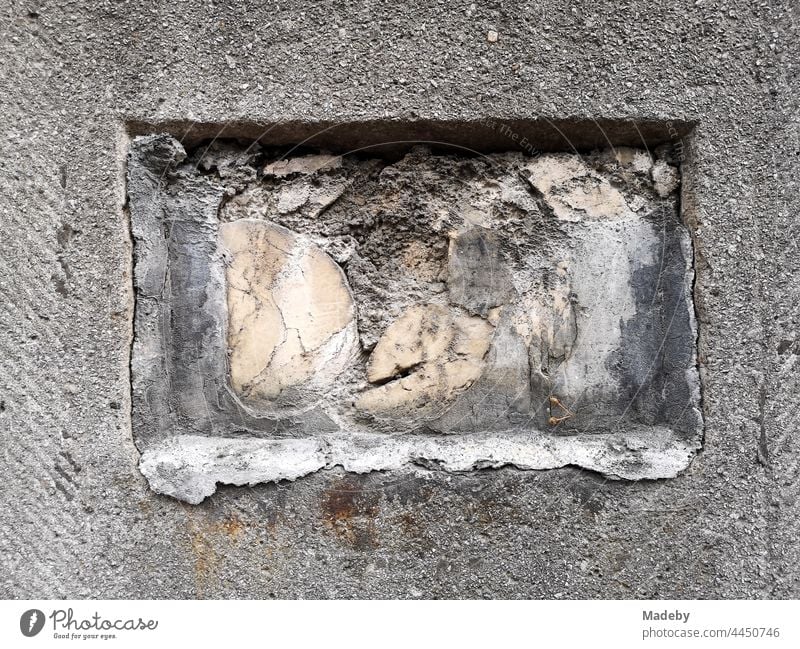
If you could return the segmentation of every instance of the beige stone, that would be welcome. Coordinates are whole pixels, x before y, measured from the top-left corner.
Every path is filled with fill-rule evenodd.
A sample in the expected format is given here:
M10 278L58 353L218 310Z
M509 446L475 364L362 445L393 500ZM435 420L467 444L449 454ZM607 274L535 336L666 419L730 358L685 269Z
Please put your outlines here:
M324 154L317 154L280 160L266 165L264 169L264 174L279 177L283 177L292 174L313 174L320 170L325 171L336 169L342 167L342 160L341 156L328 155Z
M649 173L653 165L653 160L649 153L645 151L628 147L616 147L613 151L614 157L621 167L625 168L638 173L645 174Z
M655 190L658 195L663 198L667 196L677 189L680 181L678 170L659 159L653 166L651 172Z
M400 262L404 271L418 280L423 281L431 282L440 280L445 273L443 260L437 254L437 250L427 242L412 240L405 248L400 256Z
M388 382L363 393L356 402L358 409L376 414L393 413L417 417L437 414L462 391L470 386L481 374L495 328L484 319L453 311L441 305L423 304L411 307L390 325L379 340L370 358L367 369L367 379L373 383Z
M276 399L288 387L319 389L331 384L356 353L355 309L346 279L340 268L319 248L285 228L264 221L243 219L220 226L221 245L229 257L226 272L227 285L229 370L232 389L246 402L263 403Z
M527 169L530 173L529 181L539 191L558 219L576 222L584 220L614 220L635 217L622 194L605 178L585 165L577 156L561 155L546 155L538 158L527 165Z

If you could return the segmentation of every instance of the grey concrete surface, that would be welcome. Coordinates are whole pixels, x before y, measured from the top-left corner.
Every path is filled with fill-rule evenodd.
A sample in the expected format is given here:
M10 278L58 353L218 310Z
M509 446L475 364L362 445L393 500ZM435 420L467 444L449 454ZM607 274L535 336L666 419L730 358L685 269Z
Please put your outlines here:
M798 5L793 2L690 2L470 3L50 2L6 0L0 7L0 446L0 597L720 597L799 597L800 473L798 438L798 159ZM577 468L525 473L506 468L461 474L320 472L296 482L245 489L225 487L197 507L152 494L140 473L131 431L129 358L132 333L131 241L125 203L124 162L130 134L159 128L181 136L192 120L204 125L188 138L227 133L251 137L264 125L283 120L296 125L276 132L290 139L332 123L388 121L388 125L429 120L536 119L597 120L613 144L631 144L631 120L640 122L647 143L652 123L674 128L684 150L682 207L694 238L700 362L706 430L703 450L678 479L633 483L611 482ZM577 127L565 135L584 148L593 137Z

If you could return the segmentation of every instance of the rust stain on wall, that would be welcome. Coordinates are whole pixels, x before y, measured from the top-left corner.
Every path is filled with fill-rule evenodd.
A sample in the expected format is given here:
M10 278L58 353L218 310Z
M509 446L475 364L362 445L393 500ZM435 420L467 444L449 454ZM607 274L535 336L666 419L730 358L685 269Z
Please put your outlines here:
M227 556L227 548L234 544L238 544L247 527L245 522L235 513L230 513L219 519L214 518L205 512L195 513L188 509L187 528L194 571L195 590L197 595L202 597L211 584L215 580L223 557Z
M321 510L324 527L328 532L351 545L354 549L367 550L379 547L378 533L375 519L379 514L380 492L364 488L359 480L346 477L334 482L333 486L323 492L321 500Z

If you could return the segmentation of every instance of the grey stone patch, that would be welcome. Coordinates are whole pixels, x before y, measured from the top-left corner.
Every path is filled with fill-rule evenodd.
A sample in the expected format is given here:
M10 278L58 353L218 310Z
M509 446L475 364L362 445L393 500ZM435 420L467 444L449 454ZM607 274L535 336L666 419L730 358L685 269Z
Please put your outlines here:
M513 296L513 282L503 262L497 237L494 232L478 227L472 227L467 230L455 233L450 240L447 283L450 302L465 308L471 313L485 317L491 309L507 303Z
M637 149L528 157L514 152L470 158L414 148L396 162L352 156L306 155L292 158L225 142L188 152L168 135L135 138L129 155L128 188L134 245L136 304L132 361L134 438L143 455L141 469L155 490L192 502L213 492L216 483L247 484L297 478L326 467L341 466L349 471L408 470L421 466L457 471L507 465L530 470L574 465L629 480L673 477L687 466L703 437L691 286L693 276L691 240L679 217L676 188L667 182L678 169ZM317 310L328 285L347 298ZM251 375L260 377L258 399L249 398ZM308 255L319 261L316 272L300 271ZM278 318L282 339L265 342ZM250 253L249 240L266 245L260 254ZM276 367L287 377L264 376ZM273 286L292 286L279 295Z
M261 147L256 142L245 148L233 142L215 140L209 146L200 148L193 157L192 161L198 168L208 172L214 171L229 184L234 184L238 187L244 186L246 182L254 180L257 173L258 160L261 156Z

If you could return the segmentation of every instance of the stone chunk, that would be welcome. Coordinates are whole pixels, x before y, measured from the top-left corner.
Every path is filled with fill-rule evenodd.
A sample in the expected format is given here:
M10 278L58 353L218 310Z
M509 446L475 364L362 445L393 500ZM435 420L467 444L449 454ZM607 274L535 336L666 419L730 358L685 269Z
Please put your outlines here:
M229 367L231 387L243 401L258 404L272 402L287 388L321 389L331 384L352 358L357 348L354 304L342 270L319 248L287 229L264 221L243 220L221 225L220 230L221 243L231 256L226 271L227 282Z
M360 410L375 414L390 413L409 414L417 418L441 413L442 409L480 376L493 333L493 326L482 318L456 313L441 305L425 304L411 307L389 326L376 345L367 367L367 378L372 383L386 383L363 393L355 404Z
M336 169L342 167L342 161L341 156L337 156L324 154L318 154L279 160L265 166L264 170L264 174L270 176L282 177L294 174L312 174L322 170L326 171Z
M453 405L439 418L429 424L430 429L445 433L472 432L479 430L506 430L521 423L526 425L530 420L531 399L528 345L516 329L510 307L503 307L497 315L496 323L490 349L486 356L485 366L471 387L459 394Z
M541 156L526 166L530 174L529 181L534 188L540 192L544 200L559 220L576 222L586 220L615 220L635 216L623 196L605 177L588 167L579 157L561 154Z
M659 197L664 198L676 190L679 184L679 174L677 170L662 160L658 160L654 165L651 172L655 190Z
M626 147L616 147L613 151L614 159L624 168L642 174L648 174L653 166L653 161L651 156L647 151Z

